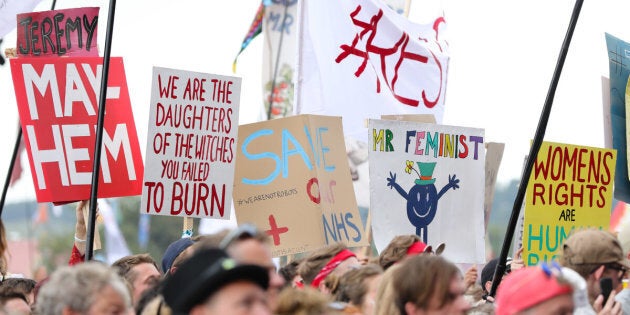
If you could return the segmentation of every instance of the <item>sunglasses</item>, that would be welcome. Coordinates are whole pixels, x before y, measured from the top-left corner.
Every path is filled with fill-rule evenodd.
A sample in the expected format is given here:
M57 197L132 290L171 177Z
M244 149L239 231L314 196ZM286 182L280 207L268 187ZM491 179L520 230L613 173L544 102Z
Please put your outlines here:
M617 271L619 274L619 276L618 276L620 283L626 274L628 269L618 264L606 264L608 265L604 265L606 269L609 269Z
M627 272L627 268L626 268L623 266L615 264L611 264L609 265L605 265L606 268L618 271Z
M247 240L245 239L255 238L259 233L257 227L252 224L242 224L228 233L222 240L219 245L220 249L225 249L229 246L236 241Z

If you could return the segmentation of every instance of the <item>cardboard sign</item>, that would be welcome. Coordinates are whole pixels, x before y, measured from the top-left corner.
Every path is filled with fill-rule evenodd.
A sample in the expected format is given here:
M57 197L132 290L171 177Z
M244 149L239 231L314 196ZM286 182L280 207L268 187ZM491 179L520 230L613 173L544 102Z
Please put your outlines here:
M445 243L446 248L443 255L457 263L485 263L484 218L485 153L484 140L484 131L480 129L439 125L406 121L376 120L371 119L368 124L369 136L369 155L372 226L374 241L378 252L382 251L396 235L415 234L421 237L429 246Z
M352 247L368 245L355 198L343 138L343 131L340 117L300 115L240 126L235 176L234 201L238 224L253 223L272 237L274 246L272 252L274 257L310 251L325 245L340 242Z
M154 67L146 153L146 168L141 207L141 213L178 216L229 219L232 192L241 83L241 78Z
M97 41L97 32L99 7L80 8L17 14L17 45L16 49L18 56L64 56L83 57L98 56Z
M548 142L543 142L540 149L531 174L526 192L523 234L523 259L528 266L553 260L558 251L561 251L563 242L574 229L584 227L594 227L608 230L612 205L613 186L615 177L616 151L612 150Z
M90 195L97 123L98 105L102 68L102 58L70 58L46 57L34 58L25 57L10 59L16 99L38 202L64 202L89 199ZM104 120L98 194L98 198L140 195L143 173L143 163L130 104L122 57L112 57L110 62L106 109Z

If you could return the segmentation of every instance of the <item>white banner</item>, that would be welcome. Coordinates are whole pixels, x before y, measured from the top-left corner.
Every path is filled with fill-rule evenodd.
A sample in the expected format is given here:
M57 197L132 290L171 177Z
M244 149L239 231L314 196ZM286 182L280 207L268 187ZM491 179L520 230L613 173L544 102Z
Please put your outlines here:
M302 4L301 15L297 91L297 113L307 113L342 116L346 135L366 142L365 118L378 118L382 114L434 114L438 123L442 122L448 65L448 46L445 40L446 21L441 17L436 17L433 23L422 25L411 22L379 1L371 0L338 1L334 0L304 0Z

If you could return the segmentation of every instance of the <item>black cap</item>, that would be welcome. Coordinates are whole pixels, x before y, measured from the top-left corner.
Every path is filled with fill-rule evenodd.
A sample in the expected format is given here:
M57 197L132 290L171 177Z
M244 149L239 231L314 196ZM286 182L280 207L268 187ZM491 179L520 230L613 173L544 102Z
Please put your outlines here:
M494 258L486 263L486 264L482 270L481 275L481 287L483 288L484 292L486 291L485 287L485 283L488 281L492 282L496 268L498 264L499 258ZM509 273L510 271L511 258L509 257L508 256L506 263L506 267L505 274Z
M249 281L266 290L269 284L269 275L266 269L257 265L239 265L221 249L212 248L199 251L186 261L166 280L162 293L166 302L175 313L187 313L195 306L200 304L226 285L241 280Z

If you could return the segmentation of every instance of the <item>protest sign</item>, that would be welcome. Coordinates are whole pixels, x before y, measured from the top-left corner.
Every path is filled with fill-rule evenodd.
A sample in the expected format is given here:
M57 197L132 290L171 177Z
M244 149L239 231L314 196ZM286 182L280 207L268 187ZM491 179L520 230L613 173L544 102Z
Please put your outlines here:
M300 115L240 126L234 189L234 202L238 224L249 222L254 224L272 236L274 257L310 251L325 245L340 242L344 243L351 247L368 245L355 198L343 138L341 118L315 115Z
M16 51L19 56L70 56L77 57L98 56L97 41L97 32L99 7L87 7L70 9L22 13L17 15L17 44Z
M37 58L23 57L10 59L14 86L21 123L38 202L66 202L89 199L90 195L98 108L97 100L99 96L103 58L91 57L74 58L42 57ZM104 119L102 151L101 155L98 197L102 198L137 195L141 192L143 165L130 103L122 57L112 57L110 63L107 96L107 110Z
M619 162L616 166L615 172L614 197L618 200L626 202L630 202L630 178L629 173L630 165L630 161L627 157L628 139L627 122L628 124L625 93L627 90L628 79L630 75L630 55L624 52L630 51L630 43L629 43L607 33L605 35L609 61L610 113L610 119L612 131L612 147L617 150Z
M396 235L415 234L421 237L428 245L447 244L443 255L457 263L485 263L484 220L485 151L484 144L484 131L479 129L405 121L375 120L370 119L368 124L369 138L370 192L373 236L377 250L381 252Z
M142 196L141 213L193 217L229 219L232 192L241 83L240 78L164 68L154 67L146 153L146 169Z
M562 243L575 228L592 227L608 230L612 205L612 199L616 159L616 151L612 150L548 142L543 142L537 156L526 191L523 237L523 256L525 264L532 265L553 260L557 252L562 250Z

